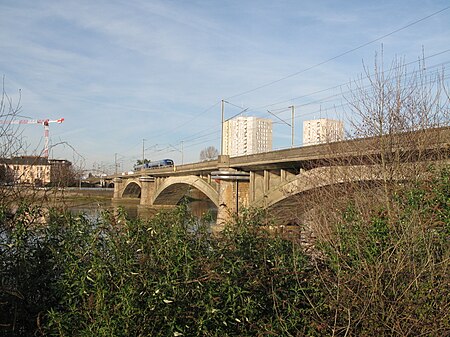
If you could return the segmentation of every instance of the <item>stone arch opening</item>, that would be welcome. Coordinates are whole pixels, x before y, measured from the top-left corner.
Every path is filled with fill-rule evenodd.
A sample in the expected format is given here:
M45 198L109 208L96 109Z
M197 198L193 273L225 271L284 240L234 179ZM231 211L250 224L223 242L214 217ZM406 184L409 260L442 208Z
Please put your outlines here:
M138 184L134 182L130 182L126 187L123 192L122 197L125 198L140 198L141 196L141 186Z
M153 203L155 205L177 205L184 199L191 201L202 199L203 200L209 200L216 206L218 206L218 193L214 188L201 178L193 176L189 176L187 177L172 177L165 180L155 193L155 197Z
M179 183L177 184L173 184L165 188L154 201L154 205L161 204L179 205L185 202L189 210L192 215L197 218L204 218L208 214L215 222L218 210L217 206L206 194L195 187L188 184L183 184Z
M191 214L198 218L202 218L208 213L213 219L217 218L218 204L218 192L209 184L201 178L194 176L189 176L187 177L172 177L165 180L155 193L154 205L176 205L185 202L190 210Z

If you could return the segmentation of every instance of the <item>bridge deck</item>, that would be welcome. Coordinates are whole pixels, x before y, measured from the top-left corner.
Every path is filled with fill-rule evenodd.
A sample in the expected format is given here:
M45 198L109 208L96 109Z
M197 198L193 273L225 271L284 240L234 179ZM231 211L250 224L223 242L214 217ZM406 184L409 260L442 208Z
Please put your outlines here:
M345 159L355 164L354 160L360 160L364 158L373 158L380 154L380 145L382 141L389 142L390 148L399 151L408 151L412 148L421 147L420 151L427 151L444 150L448 155L450 151L450 127L441 127L443 128L428 129L411 132L407 132L390 136L365 138L293 148L230 158L222 156L215 160L155 169L149 169L137 172L125 177L136 177L148 175L157 177L161 176L206 175L221 167L227 167L244 171L249 171L299 167L309 168L324 165L324 162ZM108 179L112 179L117 176L109 176Z

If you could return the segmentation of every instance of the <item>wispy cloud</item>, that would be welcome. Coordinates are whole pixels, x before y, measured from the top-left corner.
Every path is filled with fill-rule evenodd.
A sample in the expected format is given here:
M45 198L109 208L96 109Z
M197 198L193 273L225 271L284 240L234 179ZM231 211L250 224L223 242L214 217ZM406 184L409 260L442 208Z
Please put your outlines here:
M224 98L244 92L305 69L383 35L447 5L444 0L359 2L355 0L343 2L329 1L314 2L289 0L277 1L167 1L157 0L107 1L5 0L0 3L1 18L0 23L0 72L6 76L7 88L16 97L17 88L22 88L23 110L34 117L66 117L66 122L51 130L51 134L70 143L90 161L112 160L114 153L129 152L145 138L150 143L173 143L185 139L193 140L186 145L185 161L197 160L200 149L219 139L220 135L196 139L196 134L219 132L220 112L218 107L206 109ZM344 83L362 71L362 59L371 62L382 41L387 59L401 54L409 60L419 57L423 46L430 53L444 49L450 42L450 10L409 29L301 74L237 97L236 104L252 108L255 113L264 114L264 107L277 102L292 102L300 105L310 102L311 98L294 99L307 93ZM328 106L303 106L299 111L297 128L301 128L302 117ZM25 130L31 139L42 137L41 132ZM65 156L67 148L54 150L54 155ZM282 146L285 137L281 131L278 145ZM229 106L226 113L234 114L236 108Z

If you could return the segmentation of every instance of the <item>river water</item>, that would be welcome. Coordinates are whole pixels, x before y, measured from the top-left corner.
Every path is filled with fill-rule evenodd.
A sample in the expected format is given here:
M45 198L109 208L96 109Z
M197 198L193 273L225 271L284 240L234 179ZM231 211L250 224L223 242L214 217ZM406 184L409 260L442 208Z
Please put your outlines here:
M159 211L174 207L153 208L141 207L139 204L139 199L135 200L128 200L117 203L107 200L88 202L74 205L69 207L69 211L75 214L83 213L89 218L93 220L100 218L103 212L108 211L112 212L116 211L120 208L125 211L128 219L149 219ZM206 214L211 214L214 224L217 217L217 209L213 203L209 201L204 200L202 201L195 201L188 203L188 209L190 210L191 214L200 219Z

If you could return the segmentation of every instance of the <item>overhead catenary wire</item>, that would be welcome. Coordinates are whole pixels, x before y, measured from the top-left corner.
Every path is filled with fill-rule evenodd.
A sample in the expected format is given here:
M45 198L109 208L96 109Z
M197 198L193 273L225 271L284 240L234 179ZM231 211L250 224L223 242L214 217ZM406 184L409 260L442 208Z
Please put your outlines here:
M448 7L443 8L428 15L418 19L406 25L392 31L377 38L350 49L335 56L315 64L311 66L267 83L263 84L252 89L247 90L227 97L226 100L238 97L254 92L258 90L272 85L290 78L294 77L321 66L341 57L363 48L369 45L382 40L387 37L406 29L441 13L449 9L450 9L450 6L446 6Z
M320 113L322 113L331 109L336 109L348 107L351 102L335 104L332 103L338 98L344 96L352 91L351 89L346 91L342 91L338 93L315 99L316 100L295 105L296 108L301 108L320 104L321 105L320 109L305 112L301 110L295 114L295 119ZM194 136L183 139L185 145L185 149L194 147L202 144L206 144L212 140L221 139L217 136L220 128L216 126L212 129L204 130L197 132ZM322 93L339 88L341 88L352 83L354 81L348 81L348 82L329 88L310 93L300 96L301 99L318 93ZM263 114L265 116L269 116L265 113L259 110L263 107L259 107L251 110L247 108L234 115L232 118L239 115L245 111L252 111ZM278 114L289 110L288 106L269 110L271 114ZM450 61L446 61L435 65L427 66L428 73L433 69L440 67L449 63ZM425 59L450 51L449 49L441 52L434 54L424 58ZM238 108L243 108L231 102L227 101L228 104ZM417 70L414 70L405 75L407 77L414 74ZM289 124L288 119L284 119L280 118L284 123ZM405 64L407 65L418 62L416 61ZM323 104L330 104L332 105L323 107ZM369 87L369 85L361 87L363 89ZM399 67L394 67L389 70L394 70ZM211 138L212 135L216 135L216 137ZM446 80L449 77L445 77Z
M331 98L337 97L341 97L353 91L349 86L356 81L354 80L347 81L348 82L325 89L320 90L302 95L297 97L271 104L265 105L250 109L249 111L253 111L264 110L270 107L277 105L312 96L321 93L337 89L341 89L345 86L347 86L348 90L344 91L321 98L319 98L309 102L295 105L295 107L301 107L311 105L315 103L325 103L332 102ZM450 63L450 61L446 61L438 64L425 67L429 70L436 68L441 67ZM391 68L381 73L383 74L389 71L395 70L413 63L418 62L416 61L407 64ZM283 107L276 109L270 109L271 112L280 112L285 111L288 107ZM412 70L412 71L404 75L407 76L414 75L418 70ZM360 87L363 88L369 88L370 84ZM369 74L367 78L370 79L373 75ZM450 49L446 51L447 53Z
M320 104L321 108L311 111L305 112L301 110L295 114L295 118L301 116L303 117L319 113L323 113L331 109L337 109L349 106L350 102L335 104L330 105L332 106L323 106L323 104L330 104L337 100L335 98L341 97L346 94L351 93L351 88L349 90L334 94L311 101L295 105L296 108L303 108ZM219 130L218 126L211 129L201 131L196 134L197 136L184 139L185 145L185 149L194 147L203 144L205 144L211 141L220 139ZM429 74L431 69L434 69L450 63L450 61L444 62L426 67ZM283 107L279 108L273 109L269 112L276 114L277 112L278 114L288 110L288 107ZM330 90L325 89L312 93L303 95L302 98L325 92ZM249 110L246 109L246 111L252 111L263 114L264 117L269 116L258 108ZM350 81L332 88L333 89L342 87L346 84L352 83L354 81ZM406 76L413 75L415 72L414 70L405 75ZM236 107L241 108L240 106L227 102ZM282 119L284 123L288 124L288 119L284 120ZM370 87L367 85L360 88L364 89ZM242 111L234 115L236 116L242 113ZM213 138L210 138L211 135L217 135ZM448 79L448 76L447 76L442 79ZM206 132L205 135L201 133ZM444 53L442 52L437 54ZM413 63L418 61L414 61Z
M354 89L349 88L347 91L342 91L339 93L316 99L316 100L295 105L296 108L300 108L321 104L321 109L307 114L308 115L317 113L323 111L329 110L330 107L323 108L323 104L331 103L336 101L336 98L340 98L344 97L348 94L352 93ZM283 107L275 109L269 110L271 111L266 110L269 114L274 115L279 114L288 110L288 107ZM437 68L450 63L450 61L446 61L438 64L427 67L427 70ZM263 114L264 117L269 115L262 113L262 109L267 106L263 106L249 110L254 112ZM332 104L332 108L341 108L347 106L349 104ZM416 72L415 70L405 74L405 80L408 80L409 75L413 77ZM363 90L370 88L370 84L362 86L358 88ZM433 78L424 84L431 84L435 81ZM294 114L297 116L304 116L306 115L302 112ZM441 78L441 80L447 80L450 76L448 75ZM434 75L429 70L425 75ZM311 95L312 94L302 95L303 98ZM398 67L390 69L392 70L398 68ZM323 92L327 90L322 90L319 92ZM282 122L286 123L287 119Z
M343 52L335 56L301 70L267 83L261 85L252 89L229 96L225 99L226 102L239 108L243 108L229 102L231 99L251 93L274 84L304 73L310 70L321 66L327 63L367 46L406 29L450 9L450 5L441 9L423 17L381 36ZM246 111L253 111L274 106L285 103L305 98L313 95L338 89L353 82L353 80L342 84L303 95L259 107L255 109L251 109L247 108ZM210 111L219 105L221 101L218 101L185 122L171 129L176 130L187 125L200 116ZM183 139L184 142L194 142L200 139L202 139L218 132L218 128L214 128L212 133L210 128L205 135L202 131L198 132L196 136ZM318 99L313 102L306 103L301 105L294 105L297 107L308 105L317 104L321 102L326 103L332 102L331 98L339 96L342 96L342 92L334 95L330 95L325 98ZM449 52L450 48L441 52L422 58L426 59ZM413 61L405 65L407 65L418 61ZM276 107L275 109L269 109L272 111L277 111ZM186 148L192 147L189 145L185 145ZM202 142L195 144L197 145L202 143ZM325 101L326 99L330 101Z
M265 109L277 105L290 102L324 92L328 91L342 88L343 86L347 86L353 83L355 80L349 80L349 81L334 86L319 90L299 96L284 100L258 107L257 109ZM408 63L403 64L397 67L392 68L389 70L395 70L400 67L407 66L438 56L442 55L446 53L450 52L450 49L446 49L446 50L430 55ZM441 63L437 65L431 66L427 66L427 69L431 69L449 63L449 61ZM271 111L275 111L272 108Z
M330 107L325 108L321 106L319 110L315 110L307 112L296 113L295 117L300 116L306 116L316 114L330 109L343 108L350 106L352 104L357 103L357 101L346 101L346 103L342 103L338 105L334 104ZM333 102L334 100L327 101L323 101L322 99L294 106L299 108L314 105ZM442 80L446 80L450 79L450 75L445 75L447 76L442 77ZM433 79L429 81L424 83L425 84L432 84L434 80ZM365 86L360 88L360 89L364 89L368 87L369 86ZM343 96L341 95L333 95L336 96ZM285 111L288 108L284 108ZM352 91L348 91L349 93Z
M227 119L230 119L236 117L244 112L256 112L265 108L274 106L280 104L289 102L333 90L340 89L353 83L356 80L351 80L344 83L331 87L306 94L286 100L254 108L247 108ZM351 89L346 91L342 91L338 93L314 100L315 101L294 105L296 107L303 107L318 104L330 103L335 100L332 98L340 97L351 92ZM428 56L420 58L419 60L412 61L390 69L389 71L395 70L399 68L420 62L450 52L450 48L445 50L438 52ZM215 128L212 132L208 128L208 133L197 137L184 139L185 142L195 141L212 134L219 132L218 128ZM426 69L429 70L440 67L449 63L450 61L446 61L435 65L427 66ZM287 110L287 107L270 109L270 113L282 112ZM226 103L238 108L242 108L243 107L226 100ZM335 105L334 103L333 107L344 107L348 104L341 105L343 104ZM418 70L414 70L409 73L409 75L413 74ZM308 113L308 115L317 113L320 111L316 111L312 113ZM205 131L199 131L196 135L201 134ZM323 108L323 111L329 110L329 108ZM369 74L369 76L373 76L373 74Z
M225 101L251 93L258 90L301 74L330 62L343 56L365 47L397 33L417 24L437 15L449 9L450 9L450 5L430 14L415 20L412 22L381 36L355 47L341 53L333 57L327 59L304 69L290 74L270 82L261 85L249 90L241 92L225 98ZM218 101L185 122L171 129L176 130L191 123L200 116L210 111L219 105L221 101ZM279 104L287 102L285 101L281 102L273 103L260 108L267 108ZM299 99L305 96L300 96L291 100ZM154 135L157 137L163 134L163 133ZM447 50L441 53L449 51ZM330 89L324 89L325 91ZM333 88L339 87L340 85Z

